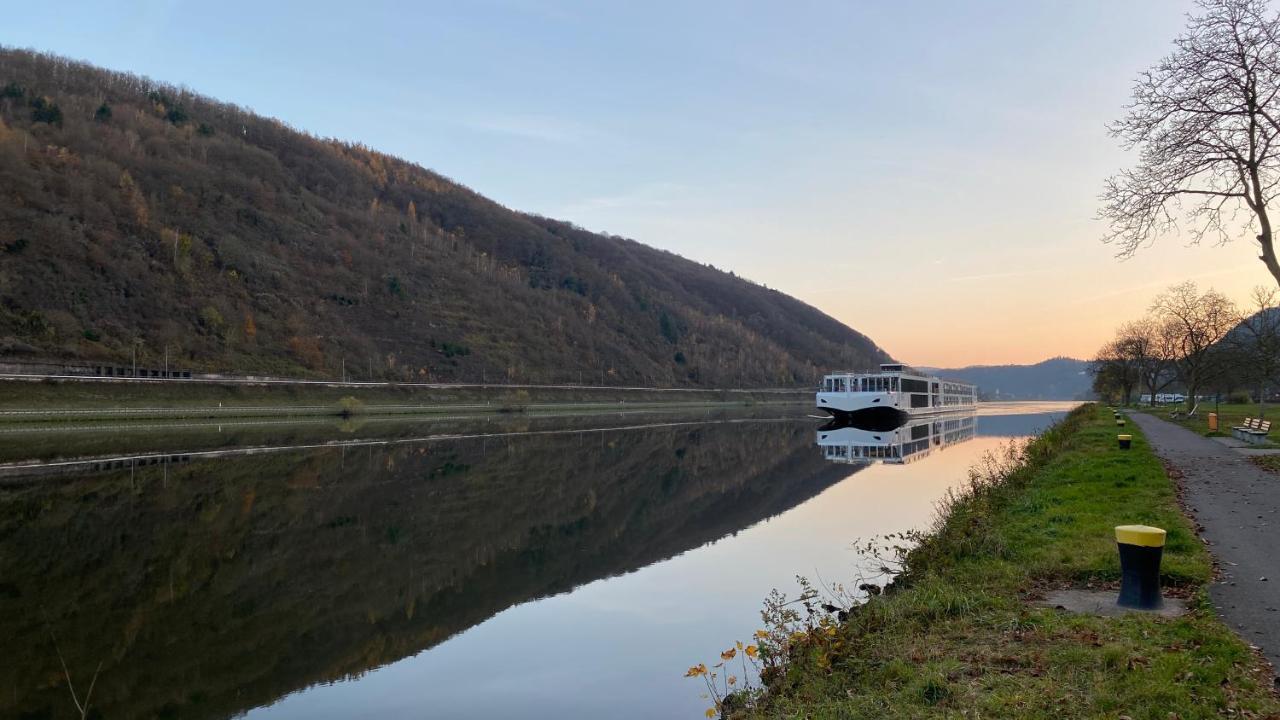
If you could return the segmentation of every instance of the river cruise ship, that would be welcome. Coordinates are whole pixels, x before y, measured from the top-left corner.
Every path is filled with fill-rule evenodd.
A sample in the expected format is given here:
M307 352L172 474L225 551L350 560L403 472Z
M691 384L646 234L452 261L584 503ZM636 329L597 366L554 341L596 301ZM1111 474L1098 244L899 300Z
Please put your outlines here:
M902 416L927 415L976 407L977 400L976 386L929 376L902 364L881 364L879 373L837 373L824 376L816 397L816 407L838 417L859 414L882 414Z
M907 464L941 451L954 444L973 439L976 435L977 426L976 411L971 408L941 414L911 419L904 425L888 430L867 429L842 424L837 419L817 432L817 443L828 461L851 464L868 463Z

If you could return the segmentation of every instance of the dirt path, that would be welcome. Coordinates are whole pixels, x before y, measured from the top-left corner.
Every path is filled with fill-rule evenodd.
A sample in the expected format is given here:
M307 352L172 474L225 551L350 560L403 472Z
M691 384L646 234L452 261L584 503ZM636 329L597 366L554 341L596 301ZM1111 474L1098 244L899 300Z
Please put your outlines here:
M1156 453L1183 474L1187 501L1222 570L1221 580L1212 584L1209 594L1225 620L1246 642L1259 646L1275 668L1280 668L1280 476L1263 470L1237 451L1174 424L1143 413L1130 415L1142 430Z

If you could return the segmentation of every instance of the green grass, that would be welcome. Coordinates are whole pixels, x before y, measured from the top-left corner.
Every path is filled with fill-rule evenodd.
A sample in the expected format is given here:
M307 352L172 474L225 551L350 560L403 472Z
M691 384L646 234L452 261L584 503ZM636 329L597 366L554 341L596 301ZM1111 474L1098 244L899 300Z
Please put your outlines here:
M851 718L981 717L1055 718L1196 718L1280 714L1271 678L1259 659L1215 616L1204 589L1212 574L1210 559L1178 507L1173 486L1137 428L1126 429L1134 438L1132 451L1117 450L1116 429L1109 412L1093 405L1082 407L1028 448L1018 469L949 504L945 518L907 558L907 570L892 590L858 608L834 636L802 643L753 715L760 717ZM1120 574L1112 527L1128 523L1151 523L1169 531L1162 571L1164 583L1189 600L1193 611L1177 620L1137 614L1114 618L1083 616L1035 606L1030 602L1051 587L1114 586Z
M1163 419L1170 420L1196 433L1210 437L1231 437L1231 427L1242 425L1246 418L1259 418L1259 406L1253 403L1247 404L1222 404L1215 407L1213 403L1202 403L1196 417L1188 419L1184 418L1173 419L1169 418L1169 413L1176 409L1172 406L1151 408L1141 407L1136 409L1151 413ZM1280 420L1280 408L1268 405L1263 413L1267 419ZM1259 447L1280 447L1276 442L1280 437L1280 427L1277 427L1270 438L1270 442L1259 445ZM1211 411L1218 414L1218 431L1209 430L1208 415ZM1185 407L1178 406L1179 411L1185 411Z
M539 388L452 386L438 387L388 386L266 385L203 383L129 383L25 380L0 382L0 423L140 419L282 417L353 414L357 415L455 413L461 408L476 412L510 412L532 410L597 411L602 410L685 407L691 409L787 403L812 403L812 395L807 391L786 392L711 390L675 392L647 389L549 387Z

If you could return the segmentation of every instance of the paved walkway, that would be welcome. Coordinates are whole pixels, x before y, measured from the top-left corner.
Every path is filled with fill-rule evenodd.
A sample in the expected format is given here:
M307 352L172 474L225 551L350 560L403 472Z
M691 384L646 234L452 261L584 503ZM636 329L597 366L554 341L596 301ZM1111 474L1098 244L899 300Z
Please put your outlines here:
M1260 447L1234 437L1214 437L1213 440L1222 445L1233 449L1237 452L1243 455L1255 455L1259 456L1264 455L1280 454L1280 449Z
M1138 412L1130 416L1140 427L1157 454L1184 474L1185 499L1222 570L1221 580L1211 585L1210 596L1227 623L1247 642L1259 646L1275 668L1280 669L1280 476L1263 470L1238 451L1169 422Z

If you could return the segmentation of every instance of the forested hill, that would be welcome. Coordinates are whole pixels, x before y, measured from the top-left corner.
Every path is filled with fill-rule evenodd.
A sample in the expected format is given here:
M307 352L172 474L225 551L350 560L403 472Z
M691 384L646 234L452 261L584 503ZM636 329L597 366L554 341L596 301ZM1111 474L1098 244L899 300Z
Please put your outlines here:
M1088 362L1064 357L1056 357L1031 365L972 366L950 369L933 368L929 369L944 377L976 384L983 399L992 400L1075 400L1090 397L1092 377L1088 373Z
M128 359L136 346L140 364L158 363L166 348L174 360L190 368L336 376L344 366L349 377L537 382L586 380L653 385L752 386L808 384L829 367L868 367L887 358L870 339L796 299L715 269L623 238L587 232L568 223L515 212L420 166L359 146L312 137L271 119L167 85L42 54L0 49L0 358Z

